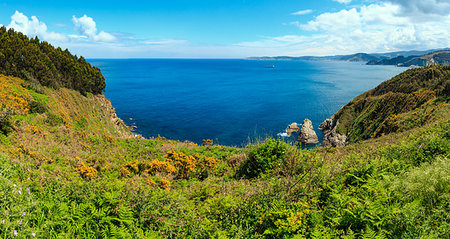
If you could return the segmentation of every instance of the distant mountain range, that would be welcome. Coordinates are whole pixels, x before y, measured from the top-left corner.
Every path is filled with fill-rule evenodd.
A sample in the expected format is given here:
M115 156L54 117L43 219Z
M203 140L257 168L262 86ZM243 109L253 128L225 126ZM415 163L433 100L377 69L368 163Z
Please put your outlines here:
M424 66L440 64L441 65L450 65L450 50L444 50L442 51L438 51L430 53L420 56L406 56L408 57L400 56L390 59L374 60L367 61L367 65L393 65L409 67L410 66Z
M419 66L434 65L432 64L450 65L450 48L422 51L404 51L385 53L374 53L370 54L364 53L359 53L348 55L325 56L321 57L313 56L306 56L296 57L284 56L266 57L268 56L260 57L250 57L245 59L252 60L302 60L331 61L365 62L369 65L390 65L405 66L409 67L414 65Z

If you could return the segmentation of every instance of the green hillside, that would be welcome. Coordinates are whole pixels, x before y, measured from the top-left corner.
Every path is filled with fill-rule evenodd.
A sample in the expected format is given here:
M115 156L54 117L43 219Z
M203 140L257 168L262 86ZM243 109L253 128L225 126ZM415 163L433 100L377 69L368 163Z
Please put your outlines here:
M314 238L450 238L450 206L450 121L448 115L448 67L433 66L408 71L359 96L337 113L343 131L347 130L352 143L343 147L322 147L306 150L272 138L244 148L237 148L214 145L211 140L205 140L203 145L170 140L163 137L148 139L134 136L117 116L109 101L100 94L81 93L66 87L52 88L29 80L0 74L0 238Z
M337 128L338 133L347 135L347 141L351 143L357 141L376 137L395 132L400 132L413 128L422 126L440 119L450 118L449 96L450 94L450 67L437 65L428 67L408 70L389 80L382 83L377 87L362 94L354 99L338 111L332 118L339 121Z
M356 54L343 56L338 59L344 61L357 62L366 62L375 60L379 60L380 58L376 56L364 53L358 53Z

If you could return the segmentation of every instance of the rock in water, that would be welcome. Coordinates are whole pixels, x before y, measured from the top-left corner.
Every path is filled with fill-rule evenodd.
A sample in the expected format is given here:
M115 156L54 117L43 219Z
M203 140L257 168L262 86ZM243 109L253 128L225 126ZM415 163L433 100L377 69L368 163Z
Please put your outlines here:
M318 127L323 131L324 135L324 139L323 144L325 146L332 145L333 147L344 146L345 146L346 142L346 135L344 135L337 133L336 129L339 122L340 121L336 120L332 117L331 119L327 119Z
M302 129L301 127L300 133L298 139L301 143L308 144L315 144L319 143L318 138L315 131L314 131L312 123L309 119L305 119L302 124Z
M293 123L289 125L287 129L286 127L286 133L290 136L293 132L297 132L301 129L299 128L297 123Z

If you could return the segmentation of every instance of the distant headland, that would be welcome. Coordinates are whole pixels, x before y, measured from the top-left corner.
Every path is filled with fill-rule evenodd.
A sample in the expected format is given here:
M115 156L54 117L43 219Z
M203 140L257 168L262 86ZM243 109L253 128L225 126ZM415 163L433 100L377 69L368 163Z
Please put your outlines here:
M392 65L408 67L413 66L424 66L440 64L441 65L450 65L450 48L445 48L443 49L436 49L421 51L402 51L386 53L359 53L348 55L320 56L301 56L297 57L289 56L274 56L252 57L245 58L248 60L293 60L291 61L300 60L325 61L336 61L359 62L364 62L368 65Z

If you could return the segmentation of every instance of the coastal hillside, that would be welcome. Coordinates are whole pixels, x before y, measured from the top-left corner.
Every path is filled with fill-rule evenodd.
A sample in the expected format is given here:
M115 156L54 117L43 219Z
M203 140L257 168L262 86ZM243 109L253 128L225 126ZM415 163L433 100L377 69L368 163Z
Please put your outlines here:
M450 238L449 225L450 189L450 121L448 115L448 67L434 66L408 71L359 96L334 116L342 122L337 126L348 131L353 143L342 147L319 147L307 150L272 138L241 148L221 146L206 138L201 146L188 141L176 141L160 137L148 139L132 134L119 118L108 100L88 88L84 93L62 86L57 88L46 86L29 79L0 75L0 237L7 238L353 238ZM391 116L382 112L392 109L410 109L395 111L399 118L386 126L393 127L397 124L402 129L384 130L374 139L370 121L382 122ZM412 122L412 127L400 122Z
M366 63L369 65L393 65L405 67L416 66L442 65L450 65L450 51L446 50L437 51L420 56L407 56L409 57L399 56L394 58L388 59L383 59L378 61L376 60L371 60Z
M423 51L405 51L381 53L359 53L347 55L323 56L301 56L297 57L287 56L274 56L252 57L245 58L251 60L301 60L324 61L341 61L360 62L364 62L368 65L395 65L408 67L413 65L418 66L425 66L437 64L444 65L449 65L449 48L445 48L441 49L434 49Z
M78 92L63 88L57 90L45 87L30 88L28 82L18 78L1 76L0 151L0 213L2 220L0 231L1 237L12 238L16 234L25 238L31 235L42 238L72 237L95 238L337 238L387 237L391 238L418 237L426 235L430 238L448 238L449 179L450 119L436 117L425 125L336 148L328 147L305 150L278 140L270 139L242 148L223 147L205 139L203 145L166 139L162 137L147 139L132 135L116 116L109 102L100 95L82 95ZM448 106L435 103L435 109L440 110Z
M358 53L356 54L344 56L339 57L338 59L342 61L359 62L366 62L374 60L378 60L381 59L377 56L372 55L364 53Z
M338 124L336 130L338 134L346 135L348 143L355 142L366 139L379 137L391 133L403 131L417 127L421 127L436 120L450 118L450 105L448 101L450 94L450 67L436 65L423 68L411 69L404 72L381 84L375 88L360 95L344 106L331 118L334 124Z

